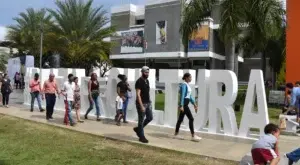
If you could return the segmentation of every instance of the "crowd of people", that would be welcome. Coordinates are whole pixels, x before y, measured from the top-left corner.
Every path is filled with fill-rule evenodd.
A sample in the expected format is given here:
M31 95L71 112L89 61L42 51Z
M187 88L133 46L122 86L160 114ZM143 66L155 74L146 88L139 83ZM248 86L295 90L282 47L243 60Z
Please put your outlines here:
M51 73L48 80L45 81L42 88L39 78L39 74L35 73L34 77L29 84L31 96L31 107L30 111L33 112L35 99L37 100L40 113L45 111L42 107L41 100L46 100L46 120L53 120L53 115L56 99L56 97L64 97L65 109L64 123L68 125L74 126L78 123L84 123L80 116L81 99L80 96L80 87L78 84L78 78L71 74L68 75L68 79L64 84L62 89L60 90L55 80L55 75ZM136 106L138 117L138 124L133 129L138 137L140 142L145 143L149 142L145 136L144 129L153 119L152 104L150 97L150 87L148 78L149 74L149 67L145 66L141 68L141 77L137 79L135 84L136 96ZM266 125L264 131L265 135L261 136L259 140L254 143L251 150L253 161L255 165L260 165L268 163L272 165L277 165L280 161L279 157L278 140L280 133L280 128L276 125L271 123ZM189 125L192 141L199 141L201 138L194 134L194 119L188 104L193 104L196 114L198 108L194 99L192 96L192 90L189 84L192 79L191 73L185 73L183 77L183 83L181 83L179 92L180 96L179 107L179 115L175 129L174 138L179 139L184 139L179 136L179 130L185 116L187 116L189 120ZM132 89L127 81L127 75L118 74L120 81L116 86L117 90L116 105L115 103L116 112L115 119L116 125L121 126L121 119L124 123L128 123L126 118L127 107ZM96 108L96 120L101 122L99 103L100 85L97 79L97 74L93 73L88 83L88 96L90 104L83 118L88 119L88 115L95 106ZM296 82L295 86L291 83L286 84L287 91L286 104L284 109L284 113L297 115L297 119L299 119L300 113L296 109L300 108L300 102L298 101L300 97L300 82ZM9 95L13 89L6 73L1 80L1 89L3 105L8 107ZM300 159L300 148L284 155L289 161L289 165L291 165ZM71 113L74 108L76 115L76 121L74 120Z
M65 105L65 109L64 124L74 126L78 123L84 123L80 116L81 99L80 96L80 87L78 84L78 78L71 74L68 75L68 79L64 84L62 89L59 88L55 80L55 75L51 73L48 80L45 81L42 88L39 78L39 74L35 73L34 77L29 84L31 96L31 107L30 111L33 112L35 99L37 100L40 113L45 111L42 107L41 101L45 99L46 100L46 120L53 120L53 115L56 99L56 97L63 97ZM150 97L150 87L148 78L149 74L149 67L145 66L141 68L141 77L135 82L136 98L136 106L138 117L138 122L137 127L132 128L139 138L139 141L143 143L149 143L144 133L144 128L153 120L152 103ZM198 142L201 138L195 135L194 130L194 119L188 104L193 103L196 113L197 111L197 106L193 97L192 96L192 90L189 84L192 78L191 74L187 73L183 77L184 83L181 84L180 91L180 103L179 108L180 114L176 126L174 138L183 139L178 135L180 126L183 120L185 115L189 118L189 125L191 133L191 139ZM123 119L123 123L128 123L126 116L127 116L127 108L132 90L127 80L127 75L118 74L120 81L116 86L117 90L116 105L115 104L116 112L115 119L116 125L121 126L121 122ZM96 108L96 120L101 121L100 107L99 106L100 85L97 79L97 74L93 73L88 83L88 97L90 104L83 118L88 119L89 114L94 107ZM72 117L71 111L74 109L76 113L76 122Z

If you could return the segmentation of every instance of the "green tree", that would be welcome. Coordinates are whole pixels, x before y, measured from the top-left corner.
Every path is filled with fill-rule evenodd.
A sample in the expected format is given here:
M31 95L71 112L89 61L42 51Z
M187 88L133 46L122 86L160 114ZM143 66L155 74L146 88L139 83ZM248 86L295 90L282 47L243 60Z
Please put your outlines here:
M182 21L180 29L180 33L182 34L182 42L184 46L185 53L189 52L188 51L188 44L191 37L194 31L201 27L201 24L208 20L206 18L210 17L213 6L217 1L218 0L193 0L188 3L183 3Z
M105 38L114 36L115 32L114 27L104 27L110 21L106 16L107 12L101 7L92 8L93 0L90 0L86 2L82 0L66 0L64 1L56 1L57 10L47 9L54 18L55 22L51 27L50 31L46 37L47 42L47 46L53 51L59 52L62 56L63 61L66 67L74 67L85 68L87 72L94 66L98 66L102 60L108 60L110 51L112 47L112 42L108 42L103 40Z
M20 55L27 54L33 55L38 63L38 59L40 51L40 42L41 30L47 31L48 27L52 24L51 20L51 16L46 13L46 10L42 9L38 10L34 10L33 8L28 8L25 12L21 12L18 17L13 18L14 21L16 21L16 24L8 26L8 32L7 39L13 42L13 46L18 49ZM44 52L48 50L44 49Z
M248 0L245 4L246 21L248 25L246 33L248 40L251 44L252 53L261 53L261 67L265 77L266 65L266 60L268 52L275 46L276 48L277 41L282 36L283 30L285 10L283 8L281 3L277 0ZM280 57L282 55L279 55L279 59Z
M8 61L9 57L10 59L10 54L6 51L4 49L0 49L0 71L5 72L6 70L6 65Z

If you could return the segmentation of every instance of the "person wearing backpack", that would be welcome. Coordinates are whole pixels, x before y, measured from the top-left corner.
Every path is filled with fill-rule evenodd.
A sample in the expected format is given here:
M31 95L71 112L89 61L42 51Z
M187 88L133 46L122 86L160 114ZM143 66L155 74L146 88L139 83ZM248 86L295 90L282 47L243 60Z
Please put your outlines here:
M179 108L180 112L176 126L174 138L180 139L184 139L178 135L180 126L183 121L185 115L188 117L189 121L189 125L190 131L192 135L192 141L197 141L201 140L201 137L198 137L194 132L194 120L193 116L189 107L189 103L192 103L194 106L195 111L197 114L197 108L198 108L192 95L192 90L189 84L191 82L192 78L191 74L189 73L185 73L182 79L184 80L184 83L181 84L180 89L180 99Z

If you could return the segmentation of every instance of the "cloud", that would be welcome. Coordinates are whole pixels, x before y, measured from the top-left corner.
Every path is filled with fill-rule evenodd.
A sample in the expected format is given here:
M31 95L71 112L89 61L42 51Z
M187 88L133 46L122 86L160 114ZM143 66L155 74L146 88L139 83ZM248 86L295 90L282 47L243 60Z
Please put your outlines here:
M5 39L5 37L7 33L7 28L3 26L0 26L0 41L6 40Z

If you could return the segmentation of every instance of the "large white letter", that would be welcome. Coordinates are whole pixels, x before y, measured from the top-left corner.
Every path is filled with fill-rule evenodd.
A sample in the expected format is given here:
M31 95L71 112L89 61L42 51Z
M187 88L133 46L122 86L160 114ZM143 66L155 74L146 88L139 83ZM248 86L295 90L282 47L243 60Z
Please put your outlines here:
M169 70L161 69L159 73L159 81L165 83L165 96L164 115L164 125L172 127L175 127L177 119L178 105L178 96L180 77L181 79L183 75L183 71L181 70Z
M238 85L237 78L234 72L226 70L212 70L209 80L210 86L209 114L209 133L215 133L220 132L221 128L221 118L223 122L224 133L228 135L237 135L238 131L235 114L232 105L235 100L237 95ZM222 97L222 83L225 83L226 91Z
M209 106L208 107L209 103L209 81L210 71L205 69L200 69L202 70L198 70L198 77L197 81L198 89L198 115L195 116L195 120L194 121L196 130L200 130L204 128L206 125L208 120L208 116L209 110L208 112Z
M264 82L263 78L263 74L261 70L251 70L251 72L248 85L247 93L244 106L241 123L239 131L239 136L245 137L248 136L249 130L251 128L259 128L260 130L260 134L264 134L264 129L265 125L269 123L269 120L268 111L266 99ZM255 98L257 98L257 105L258 111L256 112L253 111Z

